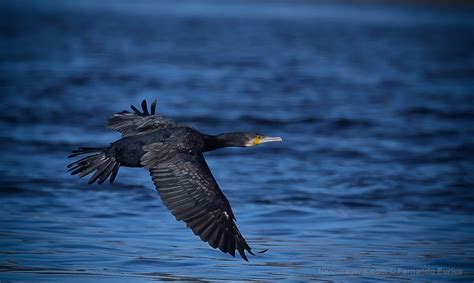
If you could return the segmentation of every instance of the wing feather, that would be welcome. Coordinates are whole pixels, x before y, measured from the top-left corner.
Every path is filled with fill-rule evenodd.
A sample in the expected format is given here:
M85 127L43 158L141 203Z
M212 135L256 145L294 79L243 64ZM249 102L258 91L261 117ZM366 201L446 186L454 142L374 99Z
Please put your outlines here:
M186 222L187 227L191 229L195 235L199 236L203 241L208 242L211 247L218 248L223 252L235 256L236 249L244 260L248 261L244 251L253 254L250 247L236 226L233 212L227 199L220 189L211 172L201 152L197 150L189 149L185 150L181 148L169 154L174 149L168 148L161 142L143 147L146 152L142 158L141 162L144 167L150 170L150 174L161 199L177 220ZM168 151L165 159L162 151Z
M131 105L132 112L127 111L125 110L115 114L108 119L108 128L119 131L123 137L146 134L147 133L166 128L179 126L176 122L163 116L155 115L156 109L156 99L151 105L150 111L149 112L146 100L143 100L141 104L143 111L139 111L135 106Z

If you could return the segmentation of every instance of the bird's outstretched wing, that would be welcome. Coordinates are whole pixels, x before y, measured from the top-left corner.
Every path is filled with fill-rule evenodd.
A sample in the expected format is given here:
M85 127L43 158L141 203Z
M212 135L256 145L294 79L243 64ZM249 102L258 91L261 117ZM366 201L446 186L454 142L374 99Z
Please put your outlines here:
M122 133L122 136L125 137L144 134L161 129L179 126L176 122L163 116L155 115L156 107L156 100L152 103L149 112L146 100L143 100L141 105L142 107L142 112L132 105L131 108L134 112L130 112L125 110L115 114L108 119L108 128L116 130Z
M184 221L193 232L212 247L235 256L236 249L244 260L248 261L245 250L253 255L251 249L234 222L235 218L229 203L216 182L201 152L197 150L173 146L171 150L165 147L172 147L164 143L155 143L142 147L146 152L141 159L142 165L148 169L161 199L177 220Z

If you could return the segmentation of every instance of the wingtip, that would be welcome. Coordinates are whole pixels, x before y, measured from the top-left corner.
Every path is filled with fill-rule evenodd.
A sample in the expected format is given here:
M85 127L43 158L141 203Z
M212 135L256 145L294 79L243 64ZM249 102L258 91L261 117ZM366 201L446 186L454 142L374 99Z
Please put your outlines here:
M133 105L130 106L130 108L135 112L133 113L140 114L142 113Z
M250 246L247 246L246 251L247 249L248 253L254 256L256 255L251 251L251 250Z
M143 114L148 115L150 115L150 113L149 113L146 99L144 99L141 104L143 112Z
M249 261L246 255L244 250L239 250L238 248L239 255L240 253L241 258L247 262L249 262Z
M151 115L155 115L156 111L157 101L156 99L152 102L151 107Z
M130 107L136 115L143 116L155 115L156 111L157 100L154 100L151 105L149 111L147 101L146 99L143 99L140 106L141 106L142 110L138 110L138 108L133 105L130 105ZM129 111L124 110L124 112L128 112Z

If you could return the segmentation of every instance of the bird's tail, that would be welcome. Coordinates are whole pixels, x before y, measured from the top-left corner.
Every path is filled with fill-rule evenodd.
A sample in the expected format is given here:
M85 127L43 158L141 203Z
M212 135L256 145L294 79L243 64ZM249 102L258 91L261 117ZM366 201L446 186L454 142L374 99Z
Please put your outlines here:
M71 155L67 156L70 158L82 155L88 155L81 159L74 162L68 165L67 167L71 174L72 175L80 174L81 178L85 176L90 174L95 171L95 172L88 182L90 184L91 184L97 181L99 184L103 183L110 175L110 184L114 181L118 172L120 165L120 163L116 161L114 157L106 155L106 148L79 147L77 150L73 150Z

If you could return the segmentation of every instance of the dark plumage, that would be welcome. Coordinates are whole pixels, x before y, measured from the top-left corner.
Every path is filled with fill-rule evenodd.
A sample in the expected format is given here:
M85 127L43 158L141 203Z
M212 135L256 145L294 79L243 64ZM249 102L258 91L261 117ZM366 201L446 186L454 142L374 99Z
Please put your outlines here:
M228 133L214 136L203 134L188 126L179 124L170 119L155 114L157 101L153 102L149 111L145 99L142 103L142 111L131 105L133 112L125 111L113 115L108 121L108 127L122 133L122 138L114 142L108 148L97 148L81 147L68 157L74 157L84 154L89 155L68 165L72 175L78 174L82 177L94 173L90 179L89 184L96 182L100 184L109 178L111 183L114 181L120 166L133 167L143 167L148 170L163 202L172 213L177 220L184 221L189 228L204 241L214 248L218 248L223 252L235 256L236 249L245 261L248 261L244 250L253 255L250 247L238 229L235 223L235 218L229 203L216 182L203 156L203 152L215 150L219 148L235 146L241 147L250 146L273 141L281 141L280 137L266 137L259 134L246 132Z

